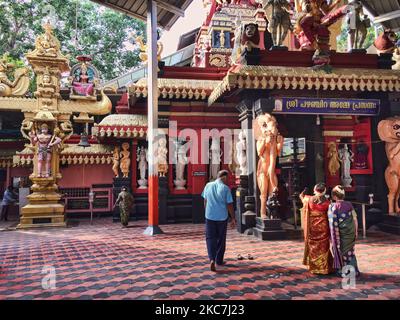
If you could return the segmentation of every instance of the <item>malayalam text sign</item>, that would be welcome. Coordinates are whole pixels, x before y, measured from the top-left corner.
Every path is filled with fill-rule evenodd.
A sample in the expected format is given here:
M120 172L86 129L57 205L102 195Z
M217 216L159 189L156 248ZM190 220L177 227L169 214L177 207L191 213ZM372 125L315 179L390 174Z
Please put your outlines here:
M286 113L309 114L326 114L349 115L357 115L374 116L379 114L380 100L374 99L347 99L325 98L290 98L284 97L275 99L275 106L274 113Z

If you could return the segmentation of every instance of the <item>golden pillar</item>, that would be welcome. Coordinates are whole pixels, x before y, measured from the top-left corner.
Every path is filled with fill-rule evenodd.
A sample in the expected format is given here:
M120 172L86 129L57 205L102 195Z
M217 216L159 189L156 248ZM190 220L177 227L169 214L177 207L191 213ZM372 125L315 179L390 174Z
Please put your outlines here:
M30 144L26 145L34 152L34 168L30 178L33 183L32 192L28 197L29 203L22 210L18 228L26 228L47 226L60 227L66 226L64 204L60 202L61 196L58 192L57 182L61 177L59 167L60 153L64 148L64 143L73 133L72 124L70 120L73 114L79 114L78 119L87 118L89 114L103 115L111 112L112 104L108 97L101 90L101 100L97 102L97 97L93 100L62 100L60 94L60 82L62 73L70 71L68 58L63 55L60 50L60 44L54 35L50 24L44 24L45 33L37 38L35 44L35 49L27 54L26 57L36 74L37 86L35 93L35 99L20 100L19 108L24 114L25 118L22 124L21 132L24 137L30 140ZM2 105L0 100L0 110Z
M35 109L23 110L25 117L21 130L22 134L32 142L29 146L34 152L34 168L30 178L33 184L31 188L33 193L28 196L29 204L22 208L19 228L24 228L46 226L66 226L64 205L60 202L61 196L58 192L57 180L61 178L59 170L59 154L63 147L63 141L72 134L72 127L70 121L70 113L63 113L59 111L61 74L70 70L68 59L60 52L60 43L53 34L51 24L44 24L45 33L36 39L34 50L25 55L36 75L37 87L35 94L36 100Z

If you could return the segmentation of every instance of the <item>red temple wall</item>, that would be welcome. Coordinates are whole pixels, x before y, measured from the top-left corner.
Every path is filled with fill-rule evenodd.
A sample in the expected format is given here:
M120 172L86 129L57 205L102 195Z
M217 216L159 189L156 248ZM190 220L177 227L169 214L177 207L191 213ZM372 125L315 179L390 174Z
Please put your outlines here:
M113 180L113 173L110 165L105 165L100 164L96 165L75 165L60 169L63 178L59 180L59 188L77 188L90 187L94 184L112 184Z

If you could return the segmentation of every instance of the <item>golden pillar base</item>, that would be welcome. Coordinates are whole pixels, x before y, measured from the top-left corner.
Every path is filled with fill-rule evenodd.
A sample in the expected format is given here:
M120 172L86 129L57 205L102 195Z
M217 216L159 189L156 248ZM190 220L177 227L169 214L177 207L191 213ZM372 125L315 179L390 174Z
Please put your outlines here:
M54 177L44 178L30 177L34 183L32 187L33 193L28 196L29 204L23 207L21 210L20 224L16 228L20 229L42 227L66 227L65 214L65 209L63 204L59 203L61 196L56 192L57 187Z

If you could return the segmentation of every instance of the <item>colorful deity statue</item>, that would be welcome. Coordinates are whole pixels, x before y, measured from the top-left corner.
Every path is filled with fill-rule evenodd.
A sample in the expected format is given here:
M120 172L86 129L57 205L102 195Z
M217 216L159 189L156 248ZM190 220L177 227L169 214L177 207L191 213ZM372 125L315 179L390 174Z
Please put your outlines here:
M329 4L327 0L296 0L296 9L299 14L295 30L295 33L299 43L300 48L303 50L316 51L313 60L316 65L324 65L329 64L330 38L330 34L329 27L346 14L348 10L347 4L338 8L337 7L341 0L337 0Z
M260 50L260 33L258 29L258 25L254 23L243 24L239 21L237 21L237 28L235 29L233 41L234 41L231 59L232 64L240 64L245 62L243 58L244 54L254 54L255 52Z
M71 87L71 99L96 99L96 94L95 89L98 83L98 72L95 68L90 62L92 58L88 56L78 56L77 58L80 63L74 66L71 71L71 75L69 79Z
M46 178L50 177L51 173L50 170L51 166L52 152L52 148L57 145L61 143L61 139L55 135L49 134L49 126L44 122L40 127L40 134L33 130L28 134L31 140L32 145L38 145L37 152L38 162L37 173L37 177Z
M267 200L278 186L278 179L275 171L277 158L281 151L283 144L283 138L279 133L276 118L269 114L264 114L257 117L257 121L261 135L257 140L257 152L259 159L257 170L257 181L260 192L260 211L262 219L267 217Z
M257 49L261 47L259 46L260 40L260 35L258 29L258 25L254 23L249 23L244 26L244 31L242 35L241 42L242 48L242 52L250 52L254 50L252 49Z
M378 36L373 45L379 55L383 54L392 53L395 51L396 47L396 43L398 40L398 38L396 34L393 30L389 29L385 29L383 33Z

